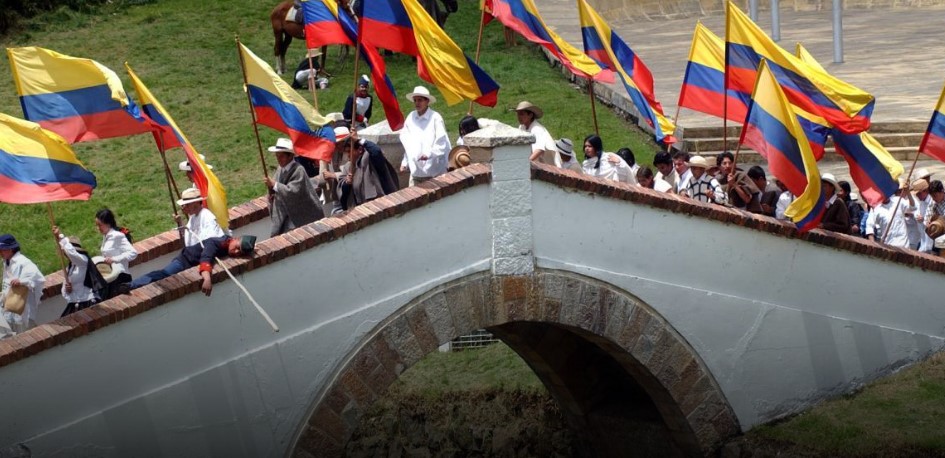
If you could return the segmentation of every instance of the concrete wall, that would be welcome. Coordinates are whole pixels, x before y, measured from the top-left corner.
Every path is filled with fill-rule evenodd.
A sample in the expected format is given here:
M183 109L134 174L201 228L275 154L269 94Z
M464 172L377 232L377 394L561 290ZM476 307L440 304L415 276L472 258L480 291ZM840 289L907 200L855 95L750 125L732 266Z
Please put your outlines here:
M488 187L478 186L413 211L406 218L393 218L340 239L241 276L241 280L283 329L273 334L230 280L216 285L210 299L194 293L135 317L2 368L0 392L10 393L3 411L17 413L0 415L0 445L23 443L37 456L149 456L279 456L286 452L316 390L340 359L375 325L412 298L450 279L489 269L490 244Z

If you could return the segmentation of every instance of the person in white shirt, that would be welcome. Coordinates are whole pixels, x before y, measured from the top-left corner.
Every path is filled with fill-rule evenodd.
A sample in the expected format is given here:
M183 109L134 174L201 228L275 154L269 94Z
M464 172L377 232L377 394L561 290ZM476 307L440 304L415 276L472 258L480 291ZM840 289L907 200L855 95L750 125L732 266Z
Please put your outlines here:
M688 162L686 173L692 173L682 188L681 194L704 203L708 203L713 202L719 204L725 204L727 201L727 195L717 180L709 175L706 171L709 167L708 161L703 156L692 156Z
M670 185L670 193L677 193L677 182L679 177L675 170L672 155L668 152L660 152L655 155L653 162L654 166L657 170L655 179L664 181Z
M537 120L543 117L543 112L539 107L534 105L527 101L521 101L515 109L519 123L519 129L531 133L535 136L535 142L532 143L532 152L529 159L533 161L541 162L545 151L552 152L556 151L555 142L548 130Z
M678 178L677 178L674 191L678 194L684 190L692 176L692 172L689 165L690 157L689 153L681 151L677 151L673 156L674 171L676 172Z
M18 314L0 307L5 326L0 326L0 337L4 337L13 333L21 333L36 326L35 319L39 302L42 295L45 278L36 265L20 252L20 246L16 239L10 234L2 234L0 238L0 258L3 262L2 288L0 288L0 306L4 305L12 293L11 289L17 287L25 287L27 291L25 299L25 306L21 314Z
M907 223L907 219L912 219L915 212L915 208L907 186L902 182L899 194L909 194L903 196L902 201L897 204L900 199L896 196L891 197L878 206L872 209L867 219L866 230L867 238L892 246L910 248L910 241ZM888 235L886 229L888 225ZM882 240L885 234L885 240Z
M407 99L414 103L415 109L406 118L399 135L404 149L404 154L400 169L402 171L410 171L409 185L413 186L448 172L448 154L451 148L442 116L428 107L437 101L424 86L416 86L414 91L406 95Z
M671 192L672 186L663 179L655 177L651 168L647 166L641 166L636 173L637 180L640 186L651 189L663 193Z
M53 233L59 243L61 249L70 262L66 268L66 279L63 283L61 293L67 304L61 315L63 317L75 312L86 308L94 304L96 300L95 295L90 283L86 286L86 280L90 259L87 251L82 248L79 238L74 236L65 237L58 228L54 226Z
M126 230L118 226L113 212L107 208L103 208L96 213L95 222L98 231L104 236L100 249L100 254L104 259L104 263L110 265L113 271L118 273L117 277L111 282L108 290L102 300L109 298L113 295L114 289L117 285L130 282L132 278L130 274L129 263L136 258L138 254L131 242Z
M554 157L554 162L556 167L562 169L571 170L579 173L583 173L582 165L575 157L572 140L568 138L561 138L556 141L555 145L557 153Z
M188 188L181 193L181 198L177 202L184 214L189 216L184 233L184 246L186 247L199 244L202 241L212 237L221 237L226 235L217 221L215 215L208 209L203 206L203 202L207 199L201 195L199 190L195 188ZM178 224L182 226L182 218L178 216Z
M790 219L785 214L786 210L794 200L795 196L789 191L784 183L775 177L774 180L775 184L781 191L776 202L775 213L775 219L782 221L787 221Z
M917 230L920 240L918 250L922 252L929 253L933 251L934 240L926 234L926 228L929 221L926 220L926 216L933 205L933 201L929 189L929 183L923 179L919 179L913 182L912 187L917 208L913 218L917 224Z
M591 134L585 138L583 145L586 159L582 162L582 169L586 175L598 177L608 180L617 181L637 185L636 177L632 174L630 166L621 158L613 153L604 152L601 138L595 134Z

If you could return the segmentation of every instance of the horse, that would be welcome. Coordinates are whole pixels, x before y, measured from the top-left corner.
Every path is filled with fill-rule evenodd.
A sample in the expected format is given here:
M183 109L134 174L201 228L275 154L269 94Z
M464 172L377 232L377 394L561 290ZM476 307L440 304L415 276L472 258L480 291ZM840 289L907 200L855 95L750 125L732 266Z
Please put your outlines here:
M297 22L286 20L287 13L295 3L291 0L287 0L278 4L272 11L270 15L270 20L275 40L274 47L274 54L276 58L276 70L280 76L286 72L285 64L285 56L293 38L304 39L304 25ZM457 0L440 0L446 8L441 9L437 0L420 0L421 5L440 26L444 25L449 14L458 11L458 5ZM349 11L358 11L359 1L355 0L356 4L354 10L349 9L348 0L337 0L340 8ZM327 46L322 46L321 67L324 71L327 54ZM346 57L348 48L344 48L342 58Z

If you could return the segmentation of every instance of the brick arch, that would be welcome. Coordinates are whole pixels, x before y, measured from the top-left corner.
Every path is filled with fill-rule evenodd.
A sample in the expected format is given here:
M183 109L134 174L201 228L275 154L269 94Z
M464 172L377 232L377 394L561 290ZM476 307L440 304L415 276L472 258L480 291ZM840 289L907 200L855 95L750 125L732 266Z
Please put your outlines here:
M339 456L364 412L381 396L402 372L448 341L477 329L489 328L515 349L547 385L554 371L536 349L530 349L515 335L536 332L536 324L565 336L573 336L624 370L652 401L681 451L686 454L708 454L714 452L723 440L740 432L736 417L720 389L698 355L672 327L649 306L633 296L611 285L566 271L538 270L533 275L496 277L488 272L475 274L443 284L413 300L372 330L323 387L299 433L295 446L296 455ZM558 401L571 399L559 387L548 386Z

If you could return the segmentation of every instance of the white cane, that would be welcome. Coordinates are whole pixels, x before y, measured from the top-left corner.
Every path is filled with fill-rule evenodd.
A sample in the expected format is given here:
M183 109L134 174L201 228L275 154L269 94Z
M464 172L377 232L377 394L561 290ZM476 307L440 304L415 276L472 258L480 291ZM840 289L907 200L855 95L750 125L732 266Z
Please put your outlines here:
M279 328L269 315L253 297L249 291L245 287L230 271L223 263L220 258L214 257L218 265L220 265L231 279L243 292L259 312L272 328L274 332L279 332ZM196 238L197 234L188 227L184 226L186 230L190 231ZM200 246L204 248L203 241L198 238Z

